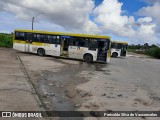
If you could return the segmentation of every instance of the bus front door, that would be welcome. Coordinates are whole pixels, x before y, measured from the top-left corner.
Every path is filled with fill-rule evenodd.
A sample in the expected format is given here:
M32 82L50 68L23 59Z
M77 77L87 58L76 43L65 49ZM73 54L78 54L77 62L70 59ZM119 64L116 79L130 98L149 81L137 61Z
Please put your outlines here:
M32 33L26 33L25 38L26 42L25 51L28 52L32 52L32 40L33 36L32 38Z
M98 48L97 61L101 61L106 62L107 57L107 53L108 43L105 41L101 41L103 40L99 41L98 42Z
M123 45L121 51L121 56L124 56L125 58L127 51L127 45Z

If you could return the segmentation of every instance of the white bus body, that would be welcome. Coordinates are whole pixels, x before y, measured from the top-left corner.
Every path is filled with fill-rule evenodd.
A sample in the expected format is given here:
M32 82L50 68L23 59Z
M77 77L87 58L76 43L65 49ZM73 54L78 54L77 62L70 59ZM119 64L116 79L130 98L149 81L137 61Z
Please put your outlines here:
M111 56L114 57L126 57L127 55L127 49L128 43L127 42L113 41L111 43Z
M34 53L40 55L47 55L64 57L69 58L78 59L83 60L87 62L104 62L106 63L110 61L110 38L106 36L89 35L75 34L62 33L54 32L34 31L30 30L15 30L15 33L13 43L13 48L20 51L25 52ZM101 49L106 48L103 50Z

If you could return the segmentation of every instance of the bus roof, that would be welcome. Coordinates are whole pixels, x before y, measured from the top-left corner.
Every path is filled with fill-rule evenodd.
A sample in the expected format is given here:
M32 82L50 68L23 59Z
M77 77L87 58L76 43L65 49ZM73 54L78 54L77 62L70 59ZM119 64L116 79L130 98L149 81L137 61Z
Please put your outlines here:
M120 41L112 41L112 43L117 43L124 44L128 44L128 42Z
M106 38L110 40L110 36L94 35L90 34L80 34L72 33L58 32L50 32L46 31L34 30L27 30L17 29L14 31L21 32L28 32L35 33L48 34L62 35L70 36L79 37L83 37L96 38L102 38L106 39Z

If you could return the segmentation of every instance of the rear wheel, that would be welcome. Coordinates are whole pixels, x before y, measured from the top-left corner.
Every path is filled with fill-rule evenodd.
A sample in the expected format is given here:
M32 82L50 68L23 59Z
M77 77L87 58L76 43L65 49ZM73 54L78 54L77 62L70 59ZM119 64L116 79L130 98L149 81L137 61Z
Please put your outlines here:
M84 56L84 60L85 62L89 62L89 63L93 62L93 56L90 54L85 54Z
M118 53L114 52L113 54L112 52L112 57L116 57L114 58L118 57Z
M44 56L45 54L45 50L41 48L40 47L37 51L37 54L40 56Z

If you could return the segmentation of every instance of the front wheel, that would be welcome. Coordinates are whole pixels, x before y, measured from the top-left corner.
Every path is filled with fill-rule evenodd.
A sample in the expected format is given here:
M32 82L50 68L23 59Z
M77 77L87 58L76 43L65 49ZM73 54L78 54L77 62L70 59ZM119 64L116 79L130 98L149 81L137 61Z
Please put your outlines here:
M40 47L37 51L37 54L40 56L44 56L45 54L45 50L41 48Z
M85 55L84 56L84 60L85 62L89 62L89 63L93 62L93 56L91 54L87 54Z
M112 57L116 58L117 56L118 58L118 53L115 53L115 51L112 55Z

